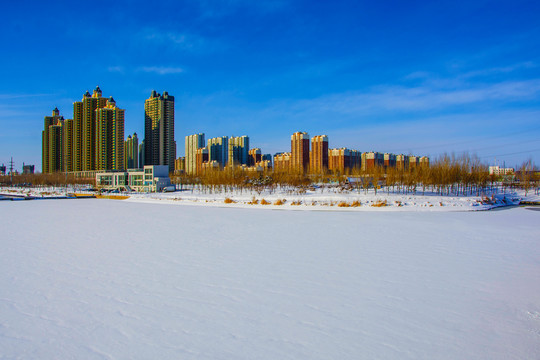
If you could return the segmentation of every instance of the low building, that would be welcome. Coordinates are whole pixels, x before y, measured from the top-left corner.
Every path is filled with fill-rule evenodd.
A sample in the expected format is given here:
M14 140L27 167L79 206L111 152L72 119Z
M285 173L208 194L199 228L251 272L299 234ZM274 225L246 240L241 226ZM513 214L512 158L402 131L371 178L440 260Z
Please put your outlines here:
M489 174L492 175L500 176L501 175L513 175L515 171L514 168L501 168L498 166L489 166Z
M34 174L35 170L35 165L28 165L23 163L22 175L23 174Z
M168 165L147 165L142 169L129 169L126 171L119 171L97 172L96 175L96 187L101 190L137 191L138 192L160 192L166 187L171 186L171 183L168 172L169 168Z
M288 172L290 168L291 164L291 153L287 152L285 153L279 153L275 154L274 159L274 171L279 172Z
M185 173L186 168L185 167L185 157L180 157L175 160L175 168L174 173L177 174L181 174Z

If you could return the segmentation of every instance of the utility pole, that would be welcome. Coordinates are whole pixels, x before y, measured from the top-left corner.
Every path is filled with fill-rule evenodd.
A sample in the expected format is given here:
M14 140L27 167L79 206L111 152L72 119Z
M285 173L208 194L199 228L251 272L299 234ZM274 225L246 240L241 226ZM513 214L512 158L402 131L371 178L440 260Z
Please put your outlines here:
M10 165L10 180L12 186L13 184L13 178L14 164L13 159L11 156Z

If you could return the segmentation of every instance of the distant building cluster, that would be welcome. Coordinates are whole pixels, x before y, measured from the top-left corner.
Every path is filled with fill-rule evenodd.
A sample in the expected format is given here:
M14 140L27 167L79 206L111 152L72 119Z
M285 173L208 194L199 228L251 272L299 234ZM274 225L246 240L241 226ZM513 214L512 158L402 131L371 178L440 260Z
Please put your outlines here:
M91 95L87 90L82 99L73 103L73 119L64 119L57 108L53 109L52 116L44 116L44 129L42 133L42 173L91 171L100 170L124 170L124 110L119 108L112 96L108 98L102 97L102 90L97 86Z
M246 171L262 171L271 169L275 171L301 173L324 173L328 171L342 173L355 169L365 170L376 167L407 169L423 164L429 165L429 158L376 152L365 152L344 148L329 148L328 135L318 135L310 138L308 132L297 132L291 135L291 151L274 154L264 154L260 148L250 148L249 136L224 136L205 139L204 133L185 136L185 157L176 158L174 97L165 92L152 91L144 106L145 112L144 137L141 142L136 132L124 139L125 110L118 107L113 97L103 97L101 89L97 86L91 95L87 90L80 101L73 102L73 119L64 119L57 107L53 110L51 116L45 116L42 134L42 173L64 172L94 176L100 172L99 182L104 184L113 181L126 181L124 185L131 186L130 178L137 182L139 174L134 170L141 171L147 166L165 166L170 172L198 175L207 171L239 168ZM33 168L22 169L26 173L33 172ZM152 180L140 186L150 187ZM162 178L163 168L159 168L160 176L155 178Z
M176 144L174 138L174 97L165 92L161 95L154 90L145 102L145 136L140 145L137 134L130 135L124 141L124 128L125 110L118 107L112 96L108 98L103 97L101 89L97 86L91 95L87 90L81 101L73 102L73 119L64 119L57 107L53 109L52 116L45 116L42 134L42 173L68 172L93 174L99 171L119 171L142 168L146 165L166 165L170 172L174 170L176 154Z
M249 136L229 137L226 136L211 138L206 141L203 133L186 136L185 141L185 157L177 159L175 163L175 171L178 173L184 173L192 175L201 174L206 171L211 170L221 170L227 168L241 168L245 170L262 170L271 168L271 154L265 154L263 155L260 148L250 149Z
M179 158L175 164L176 171L191 174L201 174L210 169L224 169L228 167L239 166L247 170L261 170L273 168L276 172L311 173L324 173L328 171L336 173L342 173L355 169L367 170L373 167L406 169L415 167L422 164L429 165L429 157L423 157L374 152L365 152L344 148L329 149L328 135L318 135L311 138L307 132L297 132L291 135L291 152L276 153L273 157L269 154L263 155L260 148L249 149L249 138L245 136L238 138L219 137L210 139L205 143L205 134L196 134L185 137L185 158ZM243 156L247 153L247 159Z

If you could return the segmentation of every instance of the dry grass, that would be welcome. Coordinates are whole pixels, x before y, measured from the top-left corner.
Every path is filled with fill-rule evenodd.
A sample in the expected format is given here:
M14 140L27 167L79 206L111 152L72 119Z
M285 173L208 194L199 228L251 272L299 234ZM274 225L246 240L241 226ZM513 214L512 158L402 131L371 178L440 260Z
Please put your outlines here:
M402 202L400 201L395 201L395 205L399 207L403 206Z
M386 200L382 201L380 200L378 200L370 206L375 207L383 207L387 206L387 202Z
M267 201L263 198L260 203L262 205L270 205L271 203Z
M228 204L235 203L237 202L233 200L232 199L227 197L226 199L225 197L224 203Z
M248 202L248 204L253 205L255 205L259 203L259 202L254 196L250 202Z
M282 205L287 201L284 199L279 199L275 201L274 204L275 205Z
M339 203L338 202L338 207L350 207L350 204L344 201L343 201Z
M101 199L121 200L124 200L129 198L129 196L119 195L96 195L96 198Z
M290 204L296 206L303 204L302 203L302 201L294 201Z
M359 200L355 200L357 201L352 202L350 206L353 207L359 207L361 206L361 202Z

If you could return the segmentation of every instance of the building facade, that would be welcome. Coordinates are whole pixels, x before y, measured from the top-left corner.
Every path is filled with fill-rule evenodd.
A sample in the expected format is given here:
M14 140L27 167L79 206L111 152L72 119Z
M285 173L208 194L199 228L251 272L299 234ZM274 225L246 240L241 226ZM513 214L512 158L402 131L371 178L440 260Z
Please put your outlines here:
M198 134L190 135L185 137L185 166L186 174L196 174L197 168L197 150L205 146L205 133L200 133Z
M249 136L241 136L239 137L230 137L228 141L228 165L233 166L248 165L249 159Z
M170 173L174 171L174 162L176 158L176 143L174 139L175 126L174 105L174 96L169 95L166 91L161 95L154 90L145 102L145 165L168 165Z
M221 168L225 167L228 163L229 148L228 143L229 145L229 140L227 136L217 137L208 139L207 143L208 155L208 161L217 161Z
M300 172L302 173L307 171L309 164L309 137L308 133L304 132L295 132L291 137L291 149L290 172Z
M44 129L42 132L42 173L51 173L63 171L62 166L62 127L64 124L64 118L60 114L58 108L55 108L52 112L52 116L44 116Z
M97 172L95 176L96 182L96 187L101 190L115 190L126 191L149 192L163 191L167 187L171 186L169 175L168 166L164 165L159 166L153 165L147 165L140 169L132 169L125 171L115 171Z
M139 168L139 147L137 133L134 133L132 137L130 134L125 142L125 149L124 147L125 155L125 160L124 169L134 169Z
M262 152L260 148L252 148L254 149L250 149L248 153L248 166L253 166L257 163L261 161L262 161Z
M96 148L95 153L96 161L95 170L125 170L124 145L124 110L117 107L112 95L107 101L105 107L96 110Z
M328 135L320 135L314 136L311 140L311 150L309 158L310 164L310 172L319 174L327 171L329 166L329 161L328 154L329 156L328 143Z
M361 168L361 153L358 151L345 148L338 148L334 149L331 149L328 151L329 155L329 170L335 173L344 173L349 170Z
M273 163L274 167L274 171L279 172L289 172L289 171L291 167L291 160L292 156L291 153L287 152L285 153L278 153L274 155L274 159Z

